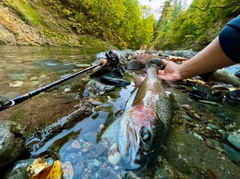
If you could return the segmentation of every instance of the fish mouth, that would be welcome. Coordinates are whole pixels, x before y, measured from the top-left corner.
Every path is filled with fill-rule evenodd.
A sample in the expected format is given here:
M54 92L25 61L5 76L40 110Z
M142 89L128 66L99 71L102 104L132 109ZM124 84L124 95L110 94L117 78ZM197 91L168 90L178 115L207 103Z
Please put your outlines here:
M154 152L150 150L153 136L151 126L144 126L133 124L133 120L129 120L127 119L134 117L134 118L137 116L126 114L127 115L122 118L127 120L122 120L120 126L118 140L118 148L122 157L123 160L126 165L127 169L136 169L140 168L146 164L148 159L149 155L153 153Z

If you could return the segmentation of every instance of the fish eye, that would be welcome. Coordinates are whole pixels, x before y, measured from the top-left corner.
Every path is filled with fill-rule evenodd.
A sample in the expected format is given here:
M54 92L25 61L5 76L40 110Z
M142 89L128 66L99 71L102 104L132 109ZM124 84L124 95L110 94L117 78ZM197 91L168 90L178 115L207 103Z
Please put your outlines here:
M144 127L140 130L140 135L142 140L145 142L146 142L150 141L151 137L151 134L149 130Z

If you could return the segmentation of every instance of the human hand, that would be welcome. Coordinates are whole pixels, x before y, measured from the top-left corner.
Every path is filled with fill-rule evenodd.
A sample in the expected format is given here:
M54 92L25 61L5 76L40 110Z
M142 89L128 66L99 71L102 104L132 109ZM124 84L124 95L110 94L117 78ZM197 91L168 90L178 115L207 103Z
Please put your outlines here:
M161 62L164 67L165 65L165 69L163 70L159 70L158 72L158 76L160 79L172 81L182 80L183 79L181 75L180 67L181 66L177 64L171 61L170 61L163 59L162 62Z

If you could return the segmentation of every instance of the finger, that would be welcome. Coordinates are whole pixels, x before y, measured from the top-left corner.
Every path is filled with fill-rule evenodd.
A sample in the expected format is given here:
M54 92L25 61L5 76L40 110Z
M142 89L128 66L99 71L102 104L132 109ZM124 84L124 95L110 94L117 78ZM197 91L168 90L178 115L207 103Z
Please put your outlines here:
M158 75L163 75L165 73L164 70L158 70Z
M164 59L163 58L161 62L163 66L168 66L166 65L170 62L168 60Z
M165 80L165 78L166 76L162 74L158 74L158 76L161 80Z

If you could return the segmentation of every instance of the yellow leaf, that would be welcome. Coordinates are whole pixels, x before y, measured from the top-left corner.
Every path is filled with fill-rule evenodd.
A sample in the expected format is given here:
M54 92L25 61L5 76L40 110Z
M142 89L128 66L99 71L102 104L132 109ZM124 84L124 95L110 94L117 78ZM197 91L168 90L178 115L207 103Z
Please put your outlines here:
M46 179L46 178L51 170L53 165L52 165L50 166L49 166L41 171L40 173L35 176L31 177L31 179Z
M48 175L46 179L62 179L62 175L61 162L58 160L56 160L53 165L51 170Z

